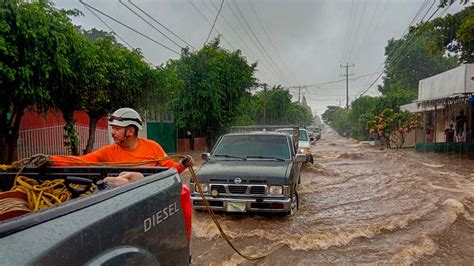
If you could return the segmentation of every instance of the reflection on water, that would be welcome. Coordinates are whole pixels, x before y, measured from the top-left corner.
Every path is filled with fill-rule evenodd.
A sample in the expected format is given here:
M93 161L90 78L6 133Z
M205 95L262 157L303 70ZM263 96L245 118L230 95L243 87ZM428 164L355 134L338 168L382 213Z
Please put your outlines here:
M222 225L237 247L251 255L263 254L279 243L284 246L260 262L249 262L239 257L220 237L218 231L206 213L194 212L192 250L195 264L229 265L240 264L260 264L271 265L335 263L380 263L473 264L474 258L474 162L458 155L416 153L410 150L379 150L364 143L331 135L326 135L313 149L315 164L304 168L300 190L300 211L293 217L250 215L239 216L224 214L219 215Z

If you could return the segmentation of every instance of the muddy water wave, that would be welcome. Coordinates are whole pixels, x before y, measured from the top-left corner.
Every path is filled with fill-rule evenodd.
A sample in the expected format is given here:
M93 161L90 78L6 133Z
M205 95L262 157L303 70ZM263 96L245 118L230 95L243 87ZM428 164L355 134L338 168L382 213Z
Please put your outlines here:
M474 190L474 167L472 161L458 156L435 154L422 154L407 150L397 151L387 150L381 151L372 146L335 136L328 136L312 148L315 155L315 163L304 168L299 189L300 201L300 211L293 217L261 215L238 215L220 214L219 218L225 230L237 246L251 255L263 254L277 245L278 250L260 262L245 261L232 251L220 237L216 227L205 213L195 212L193 219L193 254L199 254L192 263L198 264L229 265L243 264L286 265L290 263L300 265L327 263L385 263L408 264L416 263L437 264L462 264L469 265L474 263Z

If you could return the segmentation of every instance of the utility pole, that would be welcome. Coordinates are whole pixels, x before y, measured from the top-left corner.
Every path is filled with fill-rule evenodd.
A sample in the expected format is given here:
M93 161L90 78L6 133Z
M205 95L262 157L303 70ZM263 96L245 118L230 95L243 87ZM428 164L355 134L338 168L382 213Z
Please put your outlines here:
M301 88L301 87L302 86L298 86L298 103L300 103Z
M264 103L263 118L263 124L266 125L266 110L267 94L266 96L267 88L267 84L265 83L263 84L264 90Z
M346 78L346 109L348 109L349 105L349 96L348 81L348 77L353 75L354 74L349 75L348 72L348 68L350 67L354 67L354 64L350 65L349 66L347 62L345 66L344 65L340 65L340 67L345 67L346 69L346 73L345 75L341 75L341 76L345 76Z

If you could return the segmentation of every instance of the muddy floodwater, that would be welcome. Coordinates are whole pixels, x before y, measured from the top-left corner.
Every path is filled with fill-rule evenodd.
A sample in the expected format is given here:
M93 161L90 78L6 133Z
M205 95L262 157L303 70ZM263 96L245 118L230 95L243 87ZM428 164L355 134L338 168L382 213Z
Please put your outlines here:
M193 212L193 235L191 245L194 265L300 265L323 264L365 264L369 263L474 265L474 160L451 154L417 153L411 150L381 150L367 144L327 133L312 149L316 163L304 168L299 189L300 209L294 217L276 216L218 214L221 224L234 243L242 252L254 256L263 254L274 247L278 247L271 255L257 262L245 260L233 251L222 238L206 212Z

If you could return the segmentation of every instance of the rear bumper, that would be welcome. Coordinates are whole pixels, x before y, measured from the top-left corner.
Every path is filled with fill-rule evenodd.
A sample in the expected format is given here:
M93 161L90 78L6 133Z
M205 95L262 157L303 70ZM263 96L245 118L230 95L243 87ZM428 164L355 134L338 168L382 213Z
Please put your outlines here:
M212 210L216 211L233 212L254 212L277 213L286 213L290 211L291 205L291 199L286 197L272 198L225 198L206 196L206 200L208 201L210 205ZM206 210L206 207L200 195L198 194L193 194L191 198L192 204L193 209L200 210ZM245 210L236 210L232 207L236 205L234 204L245 205Z

